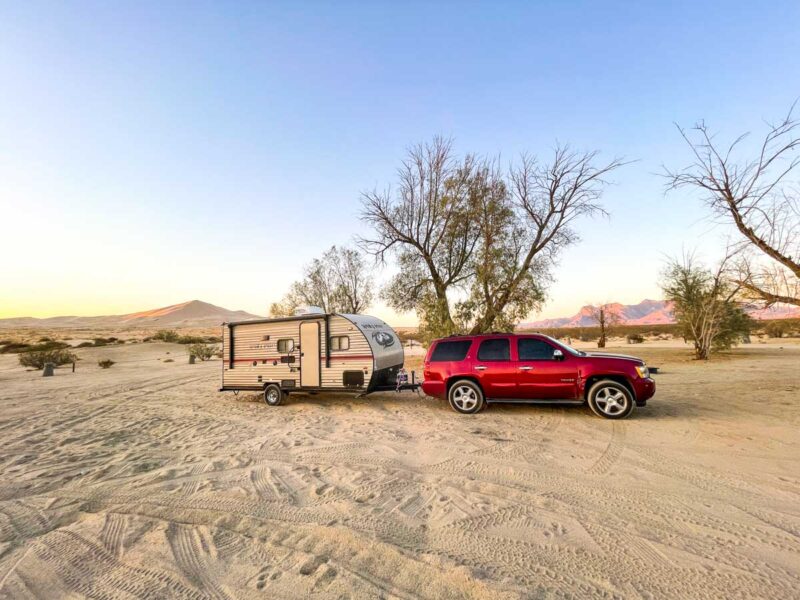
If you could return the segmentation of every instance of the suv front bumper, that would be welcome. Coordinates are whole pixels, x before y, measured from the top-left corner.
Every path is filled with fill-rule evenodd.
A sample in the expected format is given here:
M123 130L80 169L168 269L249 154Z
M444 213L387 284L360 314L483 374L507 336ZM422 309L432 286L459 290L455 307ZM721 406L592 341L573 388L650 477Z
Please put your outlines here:
M634 381L634 389L636 397L635 401L637 406L645 406L648 399L649 399L655 394L656 388L655 381L651 378L640 378Z

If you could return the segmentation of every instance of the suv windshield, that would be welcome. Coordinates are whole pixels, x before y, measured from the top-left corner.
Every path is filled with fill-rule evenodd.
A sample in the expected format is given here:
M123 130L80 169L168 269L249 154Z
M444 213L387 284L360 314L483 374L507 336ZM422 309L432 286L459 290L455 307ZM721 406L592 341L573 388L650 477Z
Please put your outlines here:
M586 356L586 353L579 350L573 348L547 335L541 334L545 338L551 341L559 347L566 351L575 356Z

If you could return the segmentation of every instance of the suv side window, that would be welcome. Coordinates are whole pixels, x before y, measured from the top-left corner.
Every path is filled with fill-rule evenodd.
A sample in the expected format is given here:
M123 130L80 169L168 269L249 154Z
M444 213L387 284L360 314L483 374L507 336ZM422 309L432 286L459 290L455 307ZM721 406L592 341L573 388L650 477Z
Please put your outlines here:
M520 361L525 360L552 360L555 348L551 345L541 340L532 338L522 338L518 340L518 356Z
M480 345L477 356L478 360L487 361L506 361L510 360L510 344L508 338L486 339Z
M471 340L459 340L455 341L439 341L433 351L430 361L435 362L462 361L465 358L471 344Z

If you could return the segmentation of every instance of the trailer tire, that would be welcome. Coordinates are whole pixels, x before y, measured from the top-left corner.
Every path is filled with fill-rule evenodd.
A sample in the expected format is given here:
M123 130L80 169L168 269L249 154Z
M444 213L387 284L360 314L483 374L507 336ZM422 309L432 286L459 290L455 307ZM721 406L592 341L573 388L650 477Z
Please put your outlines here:
M266 386L264 390L264 402L270 406L278 406L282 404L286 397L286 393L282 390L279 385L274 383Z

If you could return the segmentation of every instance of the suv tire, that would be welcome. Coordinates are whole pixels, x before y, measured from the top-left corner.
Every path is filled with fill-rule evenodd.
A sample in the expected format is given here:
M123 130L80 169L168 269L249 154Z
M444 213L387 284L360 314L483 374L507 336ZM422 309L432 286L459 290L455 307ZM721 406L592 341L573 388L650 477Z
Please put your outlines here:
M473 381L465 379L461 379L454 382L450 387L448 393L448 401L452 409L462 414L473 414L479 412L484 406L485 402L482 390L478 384Z
M276 384L273 383L266 386L264 390L264 402L271 406L278 406L282 404L285 399L287 394Z
M609 419L622 419L628 416L632 411L635 403L631 391L625 386L615 381L608 379L603 379L593 384L589 390L587 397L589 406L594 413L601 417Z

